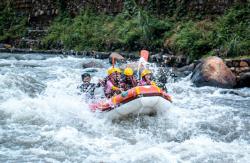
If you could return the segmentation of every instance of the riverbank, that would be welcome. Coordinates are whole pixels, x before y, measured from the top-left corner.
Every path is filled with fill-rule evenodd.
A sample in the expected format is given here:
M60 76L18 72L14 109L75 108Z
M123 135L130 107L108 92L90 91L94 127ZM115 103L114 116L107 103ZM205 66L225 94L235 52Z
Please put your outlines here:
M196 60L206 56L211 56L232 57L244 55L249 55L250 46L249 41L250 30L249 23L249 3L243 2L232 4L225 2L227 7L223 8L219 14L213 15L208 12L198 16L192 15L192 11L187 12L183 10L174 9L172 13L164 12L156 14L149 2L147 9L144 5L131 4L127 6L124 3L124 10L114 14L110 14L103 12L96 12L96 10L84 10L80 7L76 14L72 15L66 10L61 11L46 23L41 23L47 20L41 16L28 18L27 15L20 13L10 5L5 7L0 13L0 43L9 43L12 47L47 50L60 49L79 51L136 51L139 49L147 49L151 51L168 53L169 55L180 56L184 56L191 60ZM192 4L178 4L185 8ZM205 2L200 7L208 8ZM166 3L163 7L170 7ZM158 5L157 10L161 8ZM213 6L217 6L216 2ZM202 11L195 11L199 13Z
M12 53L29 54L33 53L38 54L53 54L72 55L77 55L85 57L90 57L98 59L108 59L112 52L113 51L109 52L89 51L85 51L65 50L55 50L57 49L51 50L39 50L29 49L17 48L13 48L12 49L10 45L4 45L10 47L8 48L0 48L0 53ZM155 52L150 52L149 60L152 62L158 63L161 67L162 66L181 67L189 64L190 62L187 57L186 57L182 55L177 56L162 52L159 53ZM141 58L140 57L138 50L137 52L121 52L122 56L123 56L128 60L132 60Z

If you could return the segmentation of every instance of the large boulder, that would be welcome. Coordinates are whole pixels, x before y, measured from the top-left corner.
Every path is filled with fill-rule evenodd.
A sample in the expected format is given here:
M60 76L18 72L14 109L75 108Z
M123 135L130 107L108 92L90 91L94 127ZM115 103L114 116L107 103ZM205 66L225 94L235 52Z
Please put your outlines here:
M215 57L208 57L200 62L195 68L192 74L191 79L193 83L197 86L212 86L224 88L233 88L236 84L236 77L232 72L225 64L221 58Z
M242 73L238 76L240 76L237 83L237 87L250 87L250 72L244 72L246 73Z
M99 62L95 61L90 61L82 63L82 68L85 68L83 69L88 68L104 68L103 64Z

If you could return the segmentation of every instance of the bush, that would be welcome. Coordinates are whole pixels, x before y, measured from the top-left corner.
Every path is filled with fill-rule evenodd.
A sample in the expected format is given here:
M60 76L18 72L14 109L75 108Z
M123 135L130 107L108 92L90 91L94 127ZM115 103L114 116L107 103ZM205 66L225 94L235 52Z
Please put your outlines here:
M249 54L250 48L250 9L249 11L250 6L249 3L248 5L242 6L237 6L231 9L223 16L219 18L217 23L216 26L216 34L214 35L215 45L219 48L224 51L226 51L226 56L230 56L243 55Z
M58 18L52 25L49 29L49 33L43 40L44 45L52 45L48 48L56 48L59 42L63 43L64 48L68 49L83 50L113 50L117 49L130 50L137 50L141 48L155 49L163 46L163 41L164 33L171 28L171 24L167 21L161 20L153 17L149 15L144 11L138 11L136 16L131 16L126 13L122 13L116 16L110 16L102 14L96 14L90 11L83 12L79 15L73 19L67 18Z
M121 50L132 51L146 48L152 51L157 51L163 48L167 48L171 50L176 54L185 54L191 59L198 59L204 56L213 55L219 48L219 53L228 56L248 55L250 50L250 41L249 43L250 31L249 24L250 20L249 15L250 15L249 4L244 6L236 6L226 12L227 13L215 19L211 20L210 19L200 20L195 19L187 21L186 16L177 20L175 18L161 17L152 14L152 11L147 12L137 5L134 0L130 0L125 2L125 11L115 16L111 16L104 14L98 14L93 11L86 11L82 12L73 19L68 16L62 16L56 19L49 29L49 34L43 39L43 43L48 46L45 48L61 48L62 44L64 49L85 50L97 50L101 51L112 50ZM186 1L182 1L184 7ZM164 46L164 41L166 46Z
M18 15L17 14L10 6L11 6L10 1L1 12L0 10L0 41L3 42L8 43L12 43L14 39L19 39L24 36L27 30L26 31L27 21L27 17Z
M92 49L90 48L95 47L98 51L102 45L104 40L102 39L103 35L102 29L103 23L104 23L106 18L105 17L101 15L97 16L91 13L92 12L85 11L87 12L83 12L78 16L73 19L69 18L70 17L63 18L59 18L50 26L49 30L49 34L44 38L43 39L43 44L48 45L48 44L52 45L48 48L57 48L59 43L63 44L65 49L85 50Z
M207 21L196 23L192 21L187 21L189 22L184 23L180 26L177 27L179 28L174 34L171 38L172 42L169 46L177 53L183 53L187 55L192 59L197 59L201 57L202 55L206 55L212 48L212 41L211 37L212 35L210 22L205 22Z
M249 55L250 49L250 28L249 24L250 20L250 16L249 4L244 6L237 6L231 9L224 15L214 20L193 21L183 22L182 20L178 26L178 22L176 26L172 31L172 35L167 38L168 42L168 46L176 53L183 53L191 59L198 59L203 56L214 55L215 49L219 50L220 55L226 57L238 56L243 55Z

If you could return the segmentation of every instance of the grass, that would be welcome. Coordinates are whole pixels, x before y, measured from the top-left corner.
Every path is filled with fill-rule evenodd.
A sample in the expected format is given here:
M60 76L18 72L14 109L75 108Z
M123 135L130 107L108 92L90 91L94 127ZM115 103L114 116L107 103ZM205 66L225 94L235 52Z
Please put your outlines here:
M114 16L110 16L103 14L96 14L90 11L85 11L73 19L67 18L62 19L58 18L52 25L49 30L49 35L43 39L43 44L51 46L45 48L56 48L56 46L59 42L63 43L65 49L83 50L124 50L128 51L133 50L137 50L141 48L158 49L162 47L164 40L164 33L171 29L171 23L165 20L161 20L154 17L150 15L144 11L139 10L136 15L132 16L122 13L118 15Z
M163 49L172 51L175 54L180 54L185 55L192 60L198 59L206 56L219 55L225 58L243 56L250 56L250 7L249 3L235 6L225 12L225 14L211 19L202 17L202 14L194 16L188 14L182 10L186 1L181 1L182 5L177 7L175 1L151 3L151 8L137 5L136 1L132 0L125 1L124 11L116 15L109 15L102 13L97 13L91 9L82 11L81 13L73 18L69 16L66 12L62 12L53 22L49 28L49 32L42 40L42 49L61 49L82 51L84 50L107 51L137 51L144 48L157 52ZM9 3L0 13L0 42L9 42L19 39L25 35L27 25L26 16L18 16ZM164 14L156 13L155 10L160 3L168 3L171 9ZM64 6L63 4L60 9L63 10Z
M192 59L198 59L204 56L219 55L225 58L229 57L246 56L250 57L250 4L243 6L236 6L227 11L224 15L214 20L190 20L186 22L184 21L179 22L179 24L174 30L173 34L167 39L168 41L167 47L171 48L176 53L181 53L186 55Z
M13 43L15 39L16 40L21 39L25 34L27 30L27 18L26 16L18 15L17 14L10 6L11 6L11 2L8 2L4 9L0 11L0 42L9 43Z

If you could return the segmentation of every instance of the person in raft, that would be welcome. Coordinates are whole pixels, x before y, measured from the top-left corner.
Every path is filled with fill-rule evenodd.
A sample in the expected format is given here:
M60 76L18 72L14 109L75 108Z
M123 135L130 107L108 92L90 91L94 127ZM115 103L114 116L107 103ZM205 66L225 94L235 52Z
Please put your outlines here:
M135 73L133 72L132 68L125 68L124 71L124 75L125 77L122 83L122 87L124 90L125 91L126 91L132 88L137 86L138 84L137 80L136 79L133 74Z
M91 77L89 73L85 73L81 75L82 79L82 81L83 83L79 86L80 92L86 94L86 95L88 98L92 98L94 97L94 93L96 86L96 84L92 83L91 82Z
M116 72L116 76L114 81L115 83L115 85L120 85L120 84L122 80L121 75L121 71L122 73L121 69L117 68L115 68L112 70ZM103 79L99 79L98 85L99 85L103 87L105 87L107 82L109 78L109 75Z
M151 82L151 78L152 72L150 70L146 69L142 71L141 75L141 79L139 83L140 86L151 85L156 85L156 83L152 81Z
M120 76L119 78L121 71L120 69L111 67L111 68L108 69L107 74L108 72L108 77L106 82L104 86L104 92L106 97L109 98L116 94L118 94L122 92L123 90L120 86Z
M122 72L120 68L114 68L116 73L116 75L115 82L118 87L121 87L122 79Z

